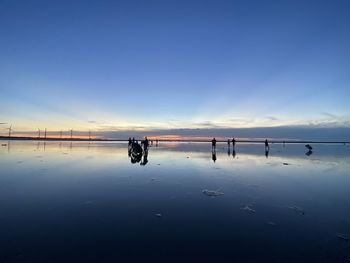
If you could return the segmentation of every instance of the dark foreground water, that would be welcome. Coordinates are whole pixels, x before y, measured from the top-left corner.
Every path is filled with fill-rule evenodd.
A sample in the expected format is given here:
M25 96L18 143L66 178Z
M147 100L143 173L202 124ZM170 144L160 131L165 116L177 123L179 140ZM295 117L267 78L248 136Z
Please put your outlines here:
M210 145L197 143L163 143L149 150L148 161L132 164L128 154L127 145L123 143L102 143L16 142L2 141L0 149L0 262L350 262L350 221L350 145L314 145L314 152L308 156L303 145L272 145L267 158L262 145L246 144L236 146L235 154L223 144L217 147L216 156L212 155ZM213 197L205 194L217 193L222 195ZM216 191L203 193L204 189Z

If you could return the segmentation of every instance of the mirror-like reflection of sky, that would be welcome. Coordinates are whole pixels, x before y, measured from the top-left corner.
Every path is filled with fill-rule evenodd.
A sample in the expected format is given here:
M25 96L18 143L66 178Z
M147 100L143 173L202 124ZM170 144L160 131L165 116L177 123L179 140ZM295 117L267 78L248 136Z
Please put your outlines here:
M340 233L350 237L350 145L314 145L313 155L307 156L303 145L292 145L272 144L267 158L262 144L240 144L236 146L235 153L224 144L218 144L214 163L210 145L202 143L160 143L158 147L150 147L147 165L131 164L126 143L48 142L11 142L3 141L0 150L0 262L109 262L143 260L193 262L197 260L205 260L269 262L343 262L350 259L350 242L337 237ZM204 189L221 191L225 195L210 197L202 193Z

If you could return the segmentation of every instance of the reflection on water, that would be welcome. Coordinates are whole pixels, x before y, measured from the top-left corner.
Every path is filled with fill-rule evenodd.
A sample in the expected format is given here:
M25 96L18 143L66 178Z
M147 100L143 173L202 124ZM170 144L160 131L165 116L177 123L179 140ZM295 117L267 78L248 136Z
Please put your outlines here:
M0 153L0 262L129 262L133 261L184 262L211 261L220 262L348 262L350 258L350 199L350 145L313 145L312 154L305 153L304 145L270 144L267 155L263 144L237 144L229 149L227 143L217 143L213 151L210 144L196 143L155 143L138 158L134 166L127 143L117 143L1 141Z

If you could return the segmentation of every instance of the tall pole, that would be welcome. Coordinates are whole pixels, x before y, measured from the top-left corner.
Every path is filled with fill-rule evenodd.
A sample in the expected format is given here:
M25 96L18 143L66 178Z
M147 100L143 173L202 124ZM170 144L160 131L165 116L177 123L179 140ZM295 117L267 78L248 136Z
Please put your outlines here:
M11 137L12 125L12 123L9 128L9 132L8 137L10 138Z
M60 139L62 139L62 129L60 132Z
M73 130L72 128L70 131L70 137L72 141Z
M91 130L89 130L89 140L91 140Z
M47 130L45 127L45 130L44 137L46 141Z
M41 132L39 128L38 129L38 138L40 139Z

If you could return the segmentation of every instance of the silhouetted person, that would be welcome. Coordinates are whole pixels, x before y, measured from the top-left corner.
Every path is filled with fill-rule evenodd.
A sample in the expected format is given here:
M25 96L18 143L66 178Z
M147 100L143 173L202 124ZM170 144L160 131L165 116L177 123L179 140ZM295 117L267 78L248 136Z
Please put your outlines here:
M269 151L269 144L267 138L265 141L265 151Z
M211 142L212 142L212 150L215 150L216 148L216 140L214 137Z
M132 141L132 143L135 143L135 138L133 136Z
M143 143L144 147L144 150L145 152L148 148L149 144L149 141L146 136L145 139Z
M234 137L232 140L232 144L234 148L235 146L236 141Z
M310 144L306 144L305 147L310 151L313 149L311 145Z
M131 138L129 136L128 145L129 146L131 146L132 142Z

